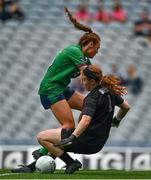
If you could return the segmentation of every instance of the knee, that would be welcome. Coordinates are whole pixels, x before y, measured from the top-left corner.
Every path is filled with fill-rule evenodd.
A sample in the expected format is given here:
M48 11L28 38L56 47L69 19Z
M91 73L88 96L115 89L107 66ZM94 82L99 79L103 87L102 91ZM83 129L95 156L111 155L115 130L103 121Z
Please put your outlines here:
M37 134L37 139L40 144L42 144L43 141L45 141L44 134L45 133L41 132Z

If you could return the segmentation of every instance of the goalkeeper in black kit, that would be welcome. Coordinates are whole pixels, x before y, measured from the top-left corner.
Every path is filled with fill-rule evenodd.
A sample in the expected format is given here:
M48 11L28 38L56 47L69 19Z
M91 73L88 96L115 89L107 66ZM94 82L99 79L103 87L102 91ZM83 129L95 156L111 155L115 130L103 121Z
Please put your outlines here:
M88 92L89 91L91 92L85 97L81 117L76 129L64 129L60 128L56 129L50 129L40 132L37 137L39 144L46 148L50 155L55 158L57 157L64 161L66 165L65 173L70 174L80 169L82 165L78 160L74 160L67 152L72 152L80 154L91 154L99 152L103 147L107 140L110 132L111 126L118 127L121 121L130 109L129 104L120 96L126 95L127 93L126 89L120 85L120 79L112 75L103 76L102 70L100 68L93 65L90 65L82 71L82 82ZM15 172L34 172L35 168L36 161L25 167L13 170ZM118 113L114 116L115 105L119 107Z

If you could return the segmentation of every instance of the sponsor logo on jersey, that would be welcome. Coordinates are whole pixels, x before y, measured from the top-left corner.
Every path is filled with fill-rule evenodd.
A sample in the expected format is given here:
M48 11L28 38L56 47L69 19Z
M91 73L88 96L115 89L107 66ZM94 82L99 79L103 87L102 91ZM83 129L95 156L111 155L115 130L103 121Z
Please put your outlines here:
M103 94L104 94L110 91L108 89L103 87L104 88L100 88L99 91Z

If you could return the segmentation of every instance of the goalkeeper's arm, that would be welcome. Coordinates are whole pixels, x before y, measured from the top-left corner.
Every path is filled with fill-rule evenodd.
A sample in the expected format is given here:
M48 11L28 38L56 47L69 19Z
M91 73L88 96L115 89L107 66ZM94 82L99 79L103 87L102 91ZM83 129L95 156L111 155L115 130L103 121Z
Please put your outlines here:
M79 137L87 128L91 121L92 117L87 115L82 115L82 117L76 128L73 133L73 135L76 135L74 136Z
M124 100L124 102L120 105L119 106L120 109L119 110L117 114L113 119L112 122L112 126L114 127L118 127L121 121L125 116L130 109L130 107L128 103Z
M60 143L54 145L54 146L59 147L63 147L71 145L77 138L78 137L83 133L90 123L91 119L91 117L87 115L82 115L81 121L78 123L78 125L74 131L71 135L71 136L65 139L62 139Z

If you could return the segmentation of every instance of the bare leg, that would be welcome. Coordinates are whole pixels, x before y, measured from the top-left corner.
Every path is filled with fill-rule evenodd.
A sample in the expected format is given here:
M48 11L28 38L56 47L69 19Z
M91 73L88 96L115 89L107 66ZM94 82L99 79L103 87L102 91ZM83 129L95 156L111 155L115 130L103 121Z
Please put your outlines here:
M82 164L77 160L75 160L66 152L65 151L58 147L54 147L53 143L54 144L55 144L59 142L60 142L61 138L61 129L50 129L52 130L47 130L42 132L38 134L37 138L40 144L47 149L48 152L50 152L50 154L56 157L58 157L63 161L65 162L67 166L66 167L65 173L70 174L80 169L78 168L81 168Z
M81 111L82 109L84 97L81 93L77 92L75 92L72 96L68 101L68 102L65 100L60 101L52 105L50 109L51 109L53 113L60 123L62 128L67 128L71 129L75 127L75 125L73 115L71 109L76 109ZM44 147L39 150L37 150L33 152L33 157L36 159L43 154L46 154L47 152Z
M50 151L50 154L56 157L57 157L61 156L64 152L61 148L57 147L53 147L55 146L52 144L56 144L60 142L61 140L61 129L50 129L52 130L47 130L39 133L37 136L38 141L42 146L46 148L49 153Z
M58 120L61 125L62 128L73 129L75 126L73 115L71 109L72 108L79 110L80 110L82 109L83 101L84 96L77 92L75 92L68 102L65 100L58 101L57 103L53 104L50 108L53 113ZM40 150L37 150L33 152L33 156L36 160L37 159L42 155L47 153L48 152L44 149L46 148L40 148Z
M53 113L60 123L63 129L64 128L74 128L75 126L75 125L72 112L70 107L67 101L66 100L62 100L60 101L59 101L54 104L50 107Z
M73 116L70 108L76 109L78 110L82 110L83 103L84 97L81 93L77 92L75 92L72 96L68 101L68 102L65 100L60 101L51 106L51 109L56 117L58 119L62 126L62 128L74 128L73 124L74 122ZM52 136L54 132L53 132L49 130L46 131L48 132L44 131L45 132L45 136L46 138L46 134L52 133ZM40 144L43 143L49 144L48 146L50 147L50 142L52 142L49 138L49 143L47 142L42 142L40 143L39 141ZM61 136L60 139L61 141ZM47 147L46 149L48 150ZM57 143L56 141L55 143ZM50 138L50 135L49 136Z
M84 97L85 96L80 93L76 91L68 101L68 103L71 109L74 109L82 111Z

